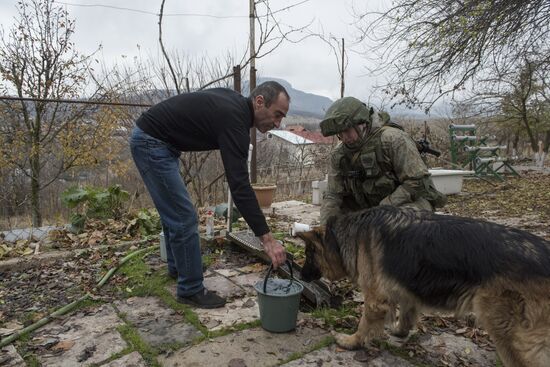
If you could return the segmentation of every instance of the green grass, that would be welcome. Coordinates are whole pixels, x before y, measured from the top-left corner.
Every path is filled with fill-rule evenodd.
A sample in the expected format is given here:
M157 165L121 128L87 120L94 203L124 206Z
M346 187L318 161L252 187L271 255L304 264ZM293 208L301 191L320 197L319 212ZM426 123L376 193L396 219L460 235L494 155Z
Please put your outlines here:
M27 367L40 367L41 365L39 362L38 357L32 352L28 351L29 347L29 343L31 339L31 334L27 333L28 334L22 334L12 345L16 347L17 351L22 357L25 361Z
M136 329L124 320L127 324L122 325L117 328L122 337L129 345L126 349L121 352L111 356L110 360L113 360L130 353L134 351L138 351L144 359L148 366L156 367L160 367L160 365L157 361L156 358L158 354L156 350L143 340Z
M23 357L25 361L27 367L40 367L41 365L37 357L33 354L30 354Z
M191 307L178 303L174 297L166 288L174 281L163 272L153 272L142 257L135 257L118 269L117 274L125 276L127 280L121 285L116 286L120 294L127 297L157 297L168 307L172 308L183 317L184 321L192 325L203 334L192 340L190 344L195 345L207 339L221 337L232 333L260 326L260 320L238 324L219 330L211 331L201 324L197 315ZM158 366L156 359L160 351L179 349L184 346L180 343L169 343L153 348L141 339L136 329L127 323L118 330L131 347L112 357L108 360L113 360L136 350L148 361L149 365ZM214 261L218 254L213 253L205 257ZM120 318L125 319L124 314L119 314Z
M350 316L358 317L359 315L352 306L348 305L344 305L338 309L329 308L325 307L316 309L311 313L312 317L323 320L325 323L325 325L338 331L351 331L354 329L350 328L342 327L342 320L344 320Z
M218 256L216 254L212 254L206 254L202 255L202 259L203 267L210 267L216 260Z
M205 337L205 339L208 338L214 338L224 336L232 333L236 331L240 331L249 329L262 326L261 325L261 321L259 320L255 320L257 321L253 321L239 324L226 328L214 331L209 331Z
M120 288L128 297L133 296L146 297L151 296L158 297L162 302L182 315L185 321L199 330L205 336L193 341L193 343L199 342L206 338L222 336L237 330L243 330L258 326L260 321L235 325L230 328L212 332L202 325L197 315L191 307L178 303L172 294L165 288L173 281L165 274L151 273L149 266L144 261L142 258L136 258L131 260L122 267L119 272L127 277L128 281ZM218 255L212 254L212 259Z
M296 246L295 244L288 242L290 243L285 243L285 248L288 252L292 254L295 260L298 259L304 259L305 257L305 247L301 246Z
M313 345L305 350L301 352L297 352L293 353L287 358L280 362L279 365L282 365L290 362L297 359L301 358L307 354L312 352L326 347L334 343L334 338L331 336L327 336L317 343Z
M273 236L276 240L284 241L284 238L285 240L287 234L284 232L275 232L274 231Z
M201 325L196 314L188 306L178 303L172 294L166 288L172 280L165 274L155 273L151 273L149 266L145 263L143 259L138 257L131 260L119 269L119 273L125 275L128 280L123 286L119 288L122 291L129 297L133 296L146 297L152 296L157 297L163 301L167 306L179 312L187 322L191 324L205 334L208 330Z

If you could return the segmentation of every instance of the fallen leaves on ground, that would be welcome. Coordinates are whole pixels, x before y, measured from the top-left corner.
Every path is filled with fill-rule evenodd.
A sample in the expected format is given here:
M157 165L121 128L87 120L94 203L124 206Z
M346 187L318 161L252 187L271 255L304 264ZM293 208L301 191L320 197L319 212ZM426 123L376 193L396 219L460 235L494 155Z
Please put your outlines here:
M452 195L448 197L448 203L442 211L449 214L482 219L496 222L528 231L550 240L550 175L537 172L524 172L521 177L509 177L504 182L469 179L464 182L463 191L460 195Z
M0 273L0 323L3 327L0 334L12 333L14 328L6 321L18 319L21 326L26 326L39 319L54 309L73 301L88 291L93 291L98 281L107 270L116 265L126 253L112 250L100 250L97 246L105 243L112 244L133 239L126 230L127 224L123 222L107 221L89 221L85 232L77 235L61 228L50 232L48 240L41 245L41 251L82 248L90 249L79 255L61 259L50 265L19 272ZM509 178L503 183L491 183L481 180L466 180L462 194L450 196L448 205L443 209L444 213L491 220L520 228L550 239L550 175L527 173L519 178ZM493 347L486 332L475 327L472 322L444 316L425 316L418 324L419 334L433 334L445 332L468 338L480 346L491 351ZM362 298L348 281L330 284L332 291L350 311L349 317L341 317L338 327L354 329L357 322L357 315L361 313ZM245 272L256 272L265 271L265 264L259 263L255 257L247 253L237 253L230 251L220 251L213 267L233 267ZM0 258L27 256L35 251L37 240L32 238L28 241L8 242L0 236ZM273 232L280 232L286 241L293 242L288 234L288 224L293 220L273 215L268 221ZM126 289L127 278L123 275L115 274L109 283L108 289ZM165 264L160 262L159 255L146 257L147 263L154 269L164 268ZM331 327L323 319L308 319L299 323L311 325L327 328ZM104 289L93 298L106 300L118 296L115 292ZM412 343L404 345L415 357L424 353ZM222 227L223 221L215 224ZM60 349L69 346L61 344Z

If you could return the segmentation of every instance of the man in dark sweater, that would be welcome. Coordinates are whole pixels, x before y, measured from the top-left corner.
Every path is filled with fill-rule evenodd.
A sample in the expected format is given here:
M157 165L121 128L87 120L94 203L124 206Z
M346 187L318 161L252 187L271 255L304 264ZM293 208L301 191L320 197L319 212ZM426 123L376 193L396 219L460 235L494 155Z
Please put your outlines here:
M219 149L234 202L242 215L261 242L265 251L270 257L275 268L286 261L286 252L282 245L273 238L250 184L247 163L250 140L249 134L250 128L255 127L262 133L279 126L288 111L290 99L285 89L278 82L270 81L261 84L252 91L249 99L230 89L218 88L177 95L155 105L140 116L133 131L130 143L133 159L160 215L166 244L169 275L178 280L177 295L178 302L205 308L215 308L225 305L225 299L206 289L203 284L202 264L198 228L198 219L186 187L179 173L179 157L182 151L202 151Z

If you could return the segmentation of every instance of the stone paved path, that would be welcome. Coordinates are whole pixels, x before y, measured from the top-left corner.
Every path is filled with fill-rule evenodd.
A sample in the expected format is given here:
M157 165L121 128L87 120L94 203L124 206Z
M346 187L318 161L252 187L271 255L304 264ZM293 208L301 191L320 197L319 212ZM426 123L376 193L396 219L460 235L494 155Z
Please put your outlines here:
M54 321L32 334L28 342L40 366L100 366L104 367L187 366L287 366L346 366L409 367L419 365L412 352L402 353L397 351L403 342L392 338L387 342L390 347L373 354L366 351L344 351L332 344L329 330L318 327L308 314L299 313L298 326L293 332L276 334L265 331L259 325L259 312L254 284L263 279L266 267L251 265L233 269L229 264L228 268L207 271L205 280L206 286L228 297L228 302L224 308L209 310L192 309L199 323L191 323L162 300L155 297L133 297L85 309ZM496 366L496 354L481 348L468 339L462 336L444 332L438 335L423 335L415 340L417 350L427 351L428 360L434 366ZM14 367L27 366L15 346L11 345L0 350L0 365ZM307 211L311 218L306 220L299 216L303 208L293 208L293 204L287 204L279 208L298 221L311 223L318 207L308 207ZM154 357L136 351L135 344L143 346L139 350L158 350ZM171 282L167 289L174 295L176 282ZM134 334L130 338L127 330L132 330Z

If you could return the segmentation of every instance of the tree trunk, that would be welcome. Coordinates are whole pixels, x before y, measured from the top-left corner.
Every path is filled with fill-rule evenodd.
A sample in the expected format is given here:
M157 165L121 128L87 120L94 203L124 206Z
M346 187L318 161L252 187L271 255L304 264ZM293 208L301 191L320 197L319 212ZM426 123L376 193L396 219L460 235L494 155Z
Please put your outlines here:
M42 220L40 200L40 143L38 139L37 140L33 139L33 150L31 154L30 160L31 174L31 198L32 220L32 226L36 228L42 226Z
M514 135L513 144L513 150L514 148L518 155L518 156L522 156L522 154L520 154L519 147L518 148L519 143L519 139L520 135L519 128L518 128L515 133Z
M531 127L529 125L526 113L522 113L522 121L529 138L530 144L533 151L536 152L538 149L538 145L534 135L533 134Z
M549 149L550 145L550 130L549 130L546 132L544 144L543 151L548 154Z

